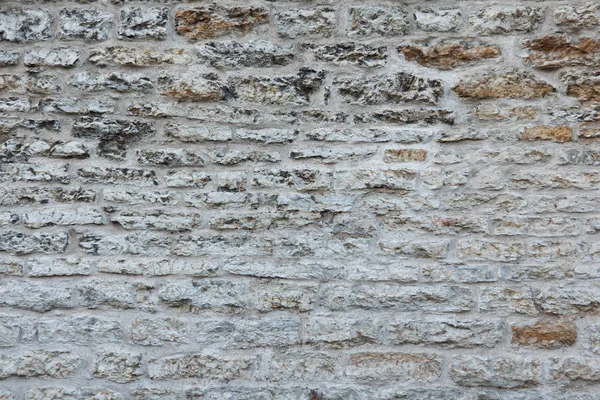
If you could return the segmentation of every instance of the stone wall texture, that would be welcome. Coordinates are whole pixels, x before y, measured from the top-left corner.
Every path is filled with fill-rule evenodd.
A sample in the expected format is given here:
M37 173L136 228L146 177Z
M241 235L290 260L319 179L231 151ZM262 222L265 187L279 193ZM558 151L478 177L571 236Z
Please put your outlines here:
M222 0L0 0L0 400L335 400L598 400L600 393L600 2L585 0Z

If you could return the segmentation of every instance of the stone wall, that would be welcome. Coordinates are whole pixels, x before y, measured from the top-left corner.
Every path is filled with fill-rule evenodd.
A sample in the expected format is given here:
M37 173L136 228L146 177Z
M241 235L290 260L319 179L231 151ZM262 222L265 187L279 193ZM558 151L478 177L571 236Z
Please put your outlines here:
M0 399L35 400L132 399L381 400L385 399L474 400L592 400L600 398L600 240L600 73L599 3L587 0L531 1L227 0L216 3L198 0L0 0Z

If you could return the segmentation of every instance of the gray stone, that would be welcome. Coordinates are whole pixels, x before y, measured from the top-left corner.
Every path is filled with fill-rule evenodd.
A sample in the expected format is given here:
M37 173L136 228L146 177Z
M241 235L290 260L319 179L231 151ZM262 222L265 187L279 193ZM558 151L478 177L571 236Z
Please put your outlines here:
M18 43L33 41L46 40L50 39L51 35L51 30L54 19L48 11L41 9L10 8L0 11L0 41L6 41Z
M83 39L90 41L103 41L109 39L109 33L113 25L113 21L112 14L98 9L63 8L59 13L59 27L58 36L62 39L70 40Z

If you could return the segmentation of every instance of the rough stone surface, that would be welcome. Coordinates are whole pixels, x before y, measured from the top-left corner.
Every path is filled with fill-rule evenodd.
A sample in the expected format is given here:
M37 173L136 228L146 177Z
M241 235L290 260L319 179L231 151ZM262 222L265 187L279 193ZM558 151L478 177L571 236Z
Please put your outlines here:
M600 381L600 266L600 194L600 6L592 0L423 1L269 0L211 2L193 0L0 0L0 400L597 400Z

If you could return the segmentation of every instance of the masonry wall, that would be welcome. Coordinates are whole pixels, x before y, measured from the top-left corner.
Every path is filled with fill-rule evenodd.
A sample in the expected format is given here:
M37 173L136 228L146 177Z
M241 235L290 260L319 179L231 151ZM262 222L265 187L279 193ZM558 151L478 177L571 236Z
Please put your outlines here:
M0 400L213 399L321 400L325 399L600 400L600 241L600 149L600 48L598 3L582 1L528 1L228 0L213 4L206 1L64 0L0 1Z

